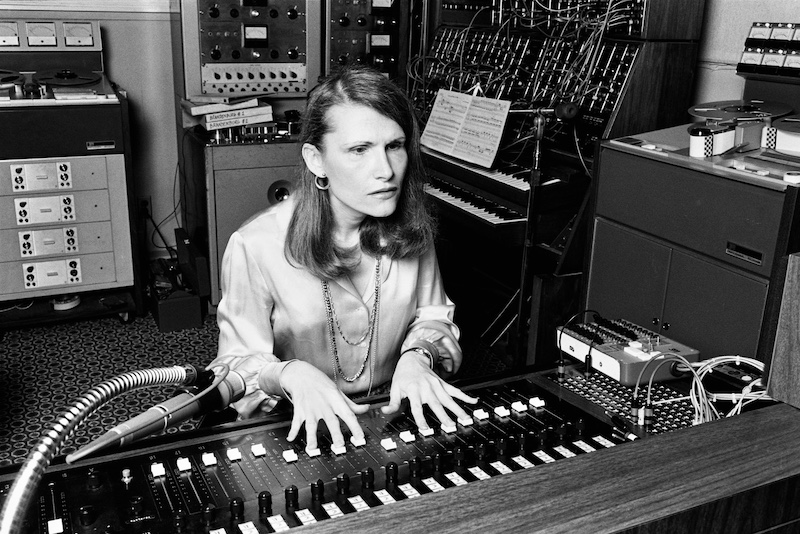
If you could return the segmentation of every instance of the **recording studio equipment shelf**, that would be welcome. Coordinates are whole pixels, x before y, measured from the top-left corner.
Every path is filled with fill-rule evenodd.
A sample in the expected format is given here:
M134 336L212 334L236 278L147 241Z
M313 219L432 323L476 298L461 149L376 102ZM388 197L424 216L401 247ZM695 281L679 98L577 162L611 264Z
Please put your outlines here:
M0 132L0 245L0 308L7 309L0 317L0 328L85 317L112 312L125 318L144 312L137 223L135 217L128 107L126 93L113 85L103 71L103 46L98 22L46 21L31 22L20 20L3 22L8 35L0 55L5 68L0 100L0 116L7 127ZM70 294L82 297L77 309L62 309L61 300Z

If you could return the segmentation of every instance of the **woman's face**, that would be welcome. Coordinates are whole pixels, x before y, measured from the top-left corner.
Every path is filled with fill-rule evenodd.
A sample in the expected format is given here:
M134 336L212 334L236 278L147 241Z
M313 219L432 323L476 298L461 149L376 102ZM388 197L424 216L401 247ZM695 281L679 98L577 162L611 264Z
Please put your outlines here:
M319 176L325 174L330 185L328 192L337 224L345 227L350 225L357 226L367 216L379 218L391 215L396 209L408 164L405 135L399 124L374 110L362 105L347 104L334 106L328 110L327 119L330 130L323 136L321 151L309 144L303 147L303 153L310 170Z

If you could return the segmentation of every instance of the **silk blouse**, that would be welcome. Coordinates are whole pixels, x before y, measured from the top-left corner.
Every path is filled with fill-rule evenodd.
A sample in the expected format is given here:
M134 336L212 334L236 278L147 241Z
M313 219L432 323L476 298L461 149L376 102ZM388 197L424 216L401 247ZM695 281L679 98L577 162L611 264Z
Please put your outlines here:
M321 280L304 269L289 263L284 254L284 245L294 204L291 198L271 207L250 219L231 236L224 254L221 269L222 297L217 310L219 333L218 355L211 364L224 363L243 377L246 384L244 397L232 405L246 419L272 409L281 396L277 378L286 361L296 359L309 362L332 378L334 374L333 350ZM339 361L337 385L346 394L363 393L390 380L401 353L420 339L433 343L439 351L440 361L450 359L447 366L454 373L460 366L462 355L458 342L460 331L453 322L454 306L445 293L434 248L419 257L394 260L381 258L379 308L372 349L361 376L351 382L342 379L342 374L352 378L365 360L369 335L361 345L356 344L368 331L376 292L374 282L367 285L360 296L346 276L328 283L335 314L334 341ZM259 388L260 373L270 374L271 392Z

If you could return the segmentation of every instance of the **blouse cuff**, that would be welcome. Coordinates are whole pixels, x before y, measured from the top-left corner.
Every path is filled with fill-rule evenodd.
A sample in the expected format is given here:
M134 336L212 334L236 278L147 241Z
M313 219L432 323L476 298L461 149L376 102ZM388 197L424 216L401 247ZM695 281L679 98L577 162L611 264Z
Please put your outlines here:
M280 380L281 375L285 368L299 360L293 359L287 361L273 362L265 363L258 375L258 386L264 392L269 395L278 396L282 396L287 399L291 400L290 396L284 389Z

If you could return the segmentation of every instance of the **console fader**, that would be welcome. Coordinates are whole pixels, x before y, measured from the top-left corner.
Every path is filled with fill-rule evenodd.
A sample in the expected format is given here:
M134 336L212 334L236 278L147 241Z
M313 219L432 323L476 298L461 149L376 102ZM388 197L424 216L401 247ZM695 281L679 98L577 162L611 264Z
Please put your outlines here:
M434 423L430 432L419 430L408 412L386 416L376 409L359 418L367 436L364 443L347 442L343 450L332 450L330 439L323 436L318 450L306 451L304 442L287 442L289 420L231 430L217 436L182 434L179 442L147 446L72 465L52 465L40 483L38 496L26 517L25 532L48 534L65 533L261 533L279 531L377 507L470 483L613 446L627 441L616 428L595 418L525 378L515 377L485 385L464 388L481 399L478 405L466 407L471 416L448 429ZM0 502L7 495L14 476L0 477ZM428 421L436 422L430 412Z

